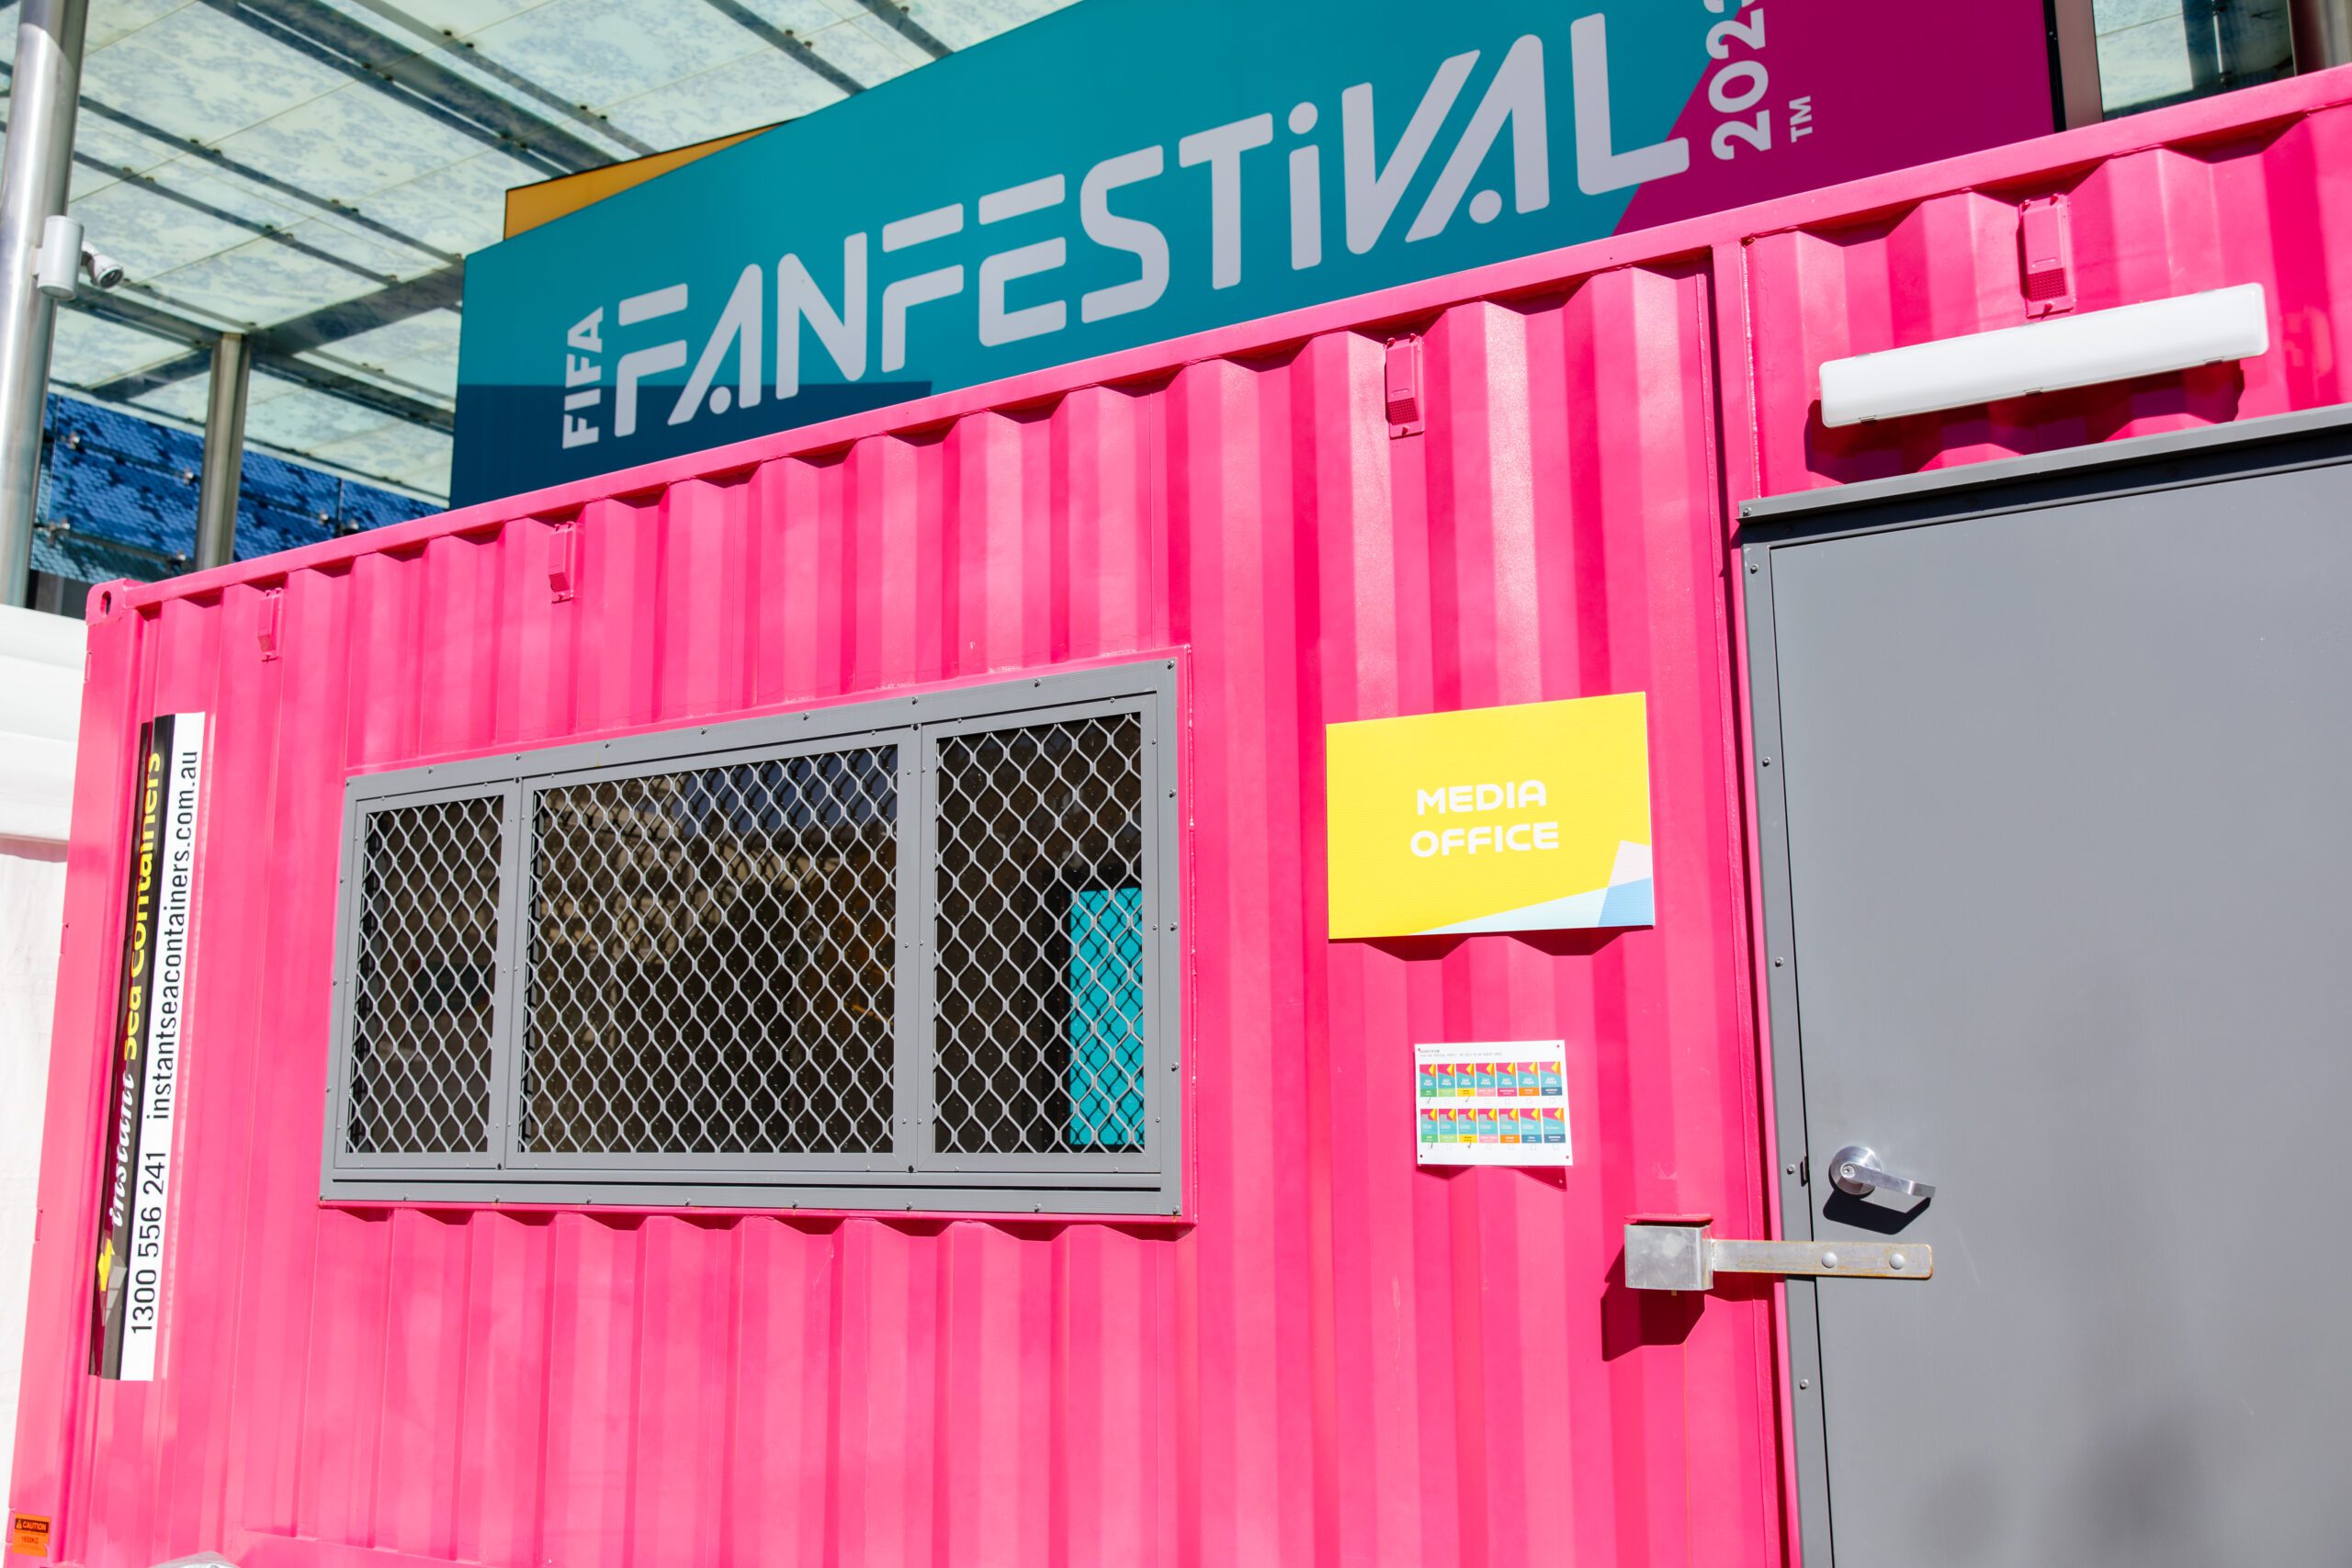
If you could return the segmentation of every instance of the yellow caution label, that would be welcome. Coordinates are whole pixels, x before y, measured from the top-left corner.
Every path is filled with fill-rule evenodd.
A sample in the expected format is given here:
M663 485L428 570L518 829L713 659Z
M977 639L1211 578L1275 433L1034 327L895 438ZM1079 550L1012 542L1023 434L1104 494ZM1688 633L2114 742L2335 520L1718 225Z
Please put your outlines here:
M34 1557L46 1558L51 1555L50 1547L52 1522L49 1517L13 1512L10 1517L9 1549L11 1552Z

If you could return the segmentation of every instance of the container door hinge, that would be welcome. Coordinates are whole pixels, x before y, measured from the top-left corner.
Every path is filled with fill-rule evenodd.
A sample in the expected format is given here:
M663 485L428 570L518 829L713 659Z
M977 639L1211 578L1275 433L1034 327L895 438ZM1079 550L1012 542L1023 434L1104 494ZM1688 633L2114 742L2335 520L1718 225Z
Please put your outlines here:
M2030 199L2021 205L2019 237L2022 288L2030 321L2073 310L2076 298L2071 240L2070 202L2065 195Z
M1934 1271L1932 1247L1924 1243L1758 1241L1713 1238L1709 1215L1636 1216L1624 1226L1624 1280L1628 1289L1702 1292L1712 1289L1718 1272L1826 1278L1841 1277L1894 1280L1927 1280Z
M556 603L573 599L576 584L576 529L574 524L566 523L553 525L549 536L548 577L552 598Z
M256 637L261 660L265 661L275 660L279 657L279 643L283 594L283 589L264 590L260 605Z
M1422 339L1417 334L1408 334L1391 341L1386 348L1385 378L1386 416L1392 439L1421 434L1425 427L1425 418L1422 366Z

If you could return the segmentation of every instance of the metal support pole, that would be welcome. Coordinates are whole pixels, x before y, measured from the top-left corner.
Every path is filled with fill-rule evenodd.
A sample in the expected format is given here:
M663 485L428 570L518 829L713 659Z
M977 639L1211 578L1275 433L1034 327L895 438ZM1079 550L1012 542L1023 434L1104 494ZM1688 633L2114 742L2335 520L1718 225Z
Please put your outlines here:
M2352 0L2292 0L2291 17L2298 73L2352 63Z
M2184 0L2180 7L2189 73L2191 96L2201 96L2219 91L2223 84L2223 73L2229 63L2223 46L2222 28L2227 15L2224 0Z
M241 481L243 447L250 370L250 346L245 333L223 333L215 345L211 367L204 439L197 533L196 563L198 570L228 564L232 560Z
M2049 12L2055 78L2058 130L2099 123L2104 116L2094 0L2051 0Z
M34 264L46 219L62 213L67 198L87 0L23 0L17 46L5 158L0 164L0 603L17 607L28 604L31 546L53 324L53 305L35 287Z

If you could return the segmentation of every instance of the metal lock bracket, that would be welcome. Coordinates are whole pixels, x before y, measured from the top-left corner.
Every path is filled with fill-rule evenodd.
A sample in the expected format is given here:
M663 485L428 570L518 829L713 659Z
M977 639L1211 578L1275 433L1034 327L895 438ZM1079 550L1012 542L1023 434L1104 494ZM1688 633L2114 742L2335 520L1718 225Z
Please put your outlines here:
M1712 1236L1712 1215L1634 1215L1624 1226L1624 1280L1630 1290L1699 1291L1712 1290L1716 1273L1905 1280L1923 1280L1933 1275L1933 1247L1924 1243L1815 1242L1719 1239Z

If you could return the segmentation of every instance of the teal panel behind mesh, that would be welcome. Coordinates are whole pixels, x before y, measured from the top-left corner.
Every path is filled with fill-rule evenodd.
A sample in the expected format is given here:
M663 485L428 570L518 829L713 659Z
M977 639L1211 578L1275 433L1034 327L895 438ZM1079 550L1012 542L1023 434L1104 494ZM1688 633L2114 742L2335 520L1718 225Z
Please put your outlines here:
M1078 892L1069 911L1070 1054L1068 1089L1071 1104L1067 1141L1072 1147L1141 1147L1145 1143L1143 1080L1143 938L1141 889L1133 887Z

